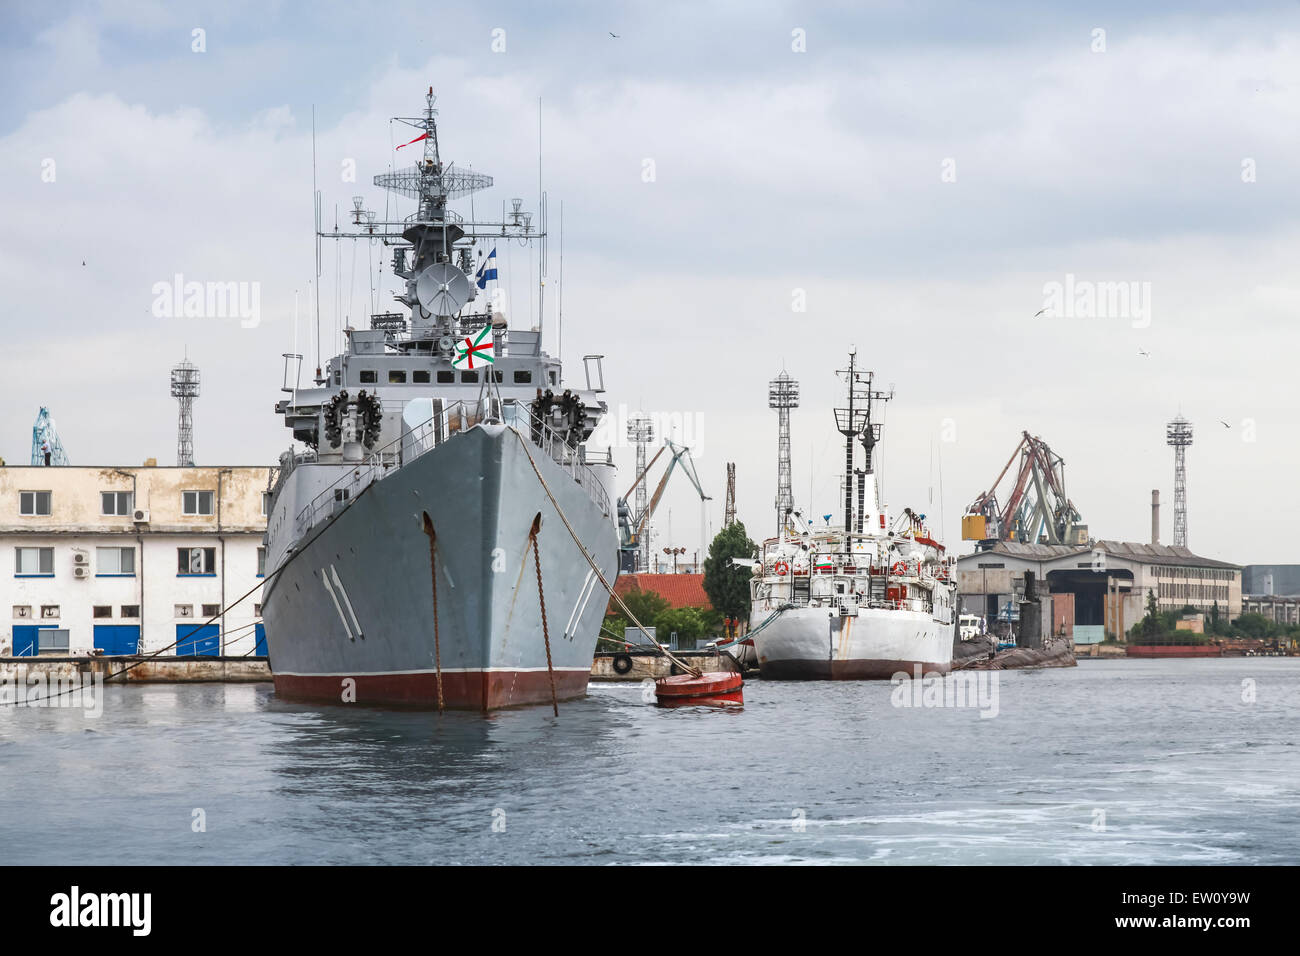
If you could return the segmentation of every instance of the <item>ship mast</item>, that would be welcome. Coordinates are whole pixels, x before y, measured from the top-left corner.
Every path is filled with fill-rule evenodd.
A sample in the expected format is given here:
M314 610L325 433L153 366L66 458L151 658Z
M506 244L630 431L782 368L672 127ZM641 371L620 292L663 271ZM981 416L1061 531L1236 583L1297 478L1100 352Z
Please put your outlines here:
M858 481L857 533L863 533L862 518L865 508L865 477L873 474L873 451L880 439L882 424L871 419L875 403L892 400L893 388L887 393L874 388L874 373L870 371L859 371L856 362L856 347L850 346L848 368L836 371L845 378L848 393L847 406L835 408L836 428L845 438L844 504L845 508L844 529L847 535L854 532L853 481L856 474ZM854 439L862 441L865 455L864 468L858 472L854 467Z

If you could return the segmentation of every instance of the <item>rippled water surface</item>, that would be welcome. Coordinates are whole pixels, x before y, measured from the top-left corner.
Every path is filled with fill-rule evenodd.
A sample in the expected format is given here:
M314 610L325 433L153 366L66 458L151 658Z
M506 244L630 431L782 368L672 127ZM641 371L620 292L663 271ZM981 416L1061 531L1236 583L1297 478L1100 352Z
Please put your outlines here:
M543 707L481 715L399 712L282 703L268 685L160 685L109 688L98 720L67 709L0 709L0 863L783 863L1300 863L1300 835L1292 822L1300 796L1300 750L1295 741L1300 702L1300 659L1227 659L1198 661L1088 661L1073 669L999 674L996 718L986 719L975 709L893 707L893 687L880 683L748 683L743 710L661 710L645 703L638 685L593 684L585 700L562 704L558 721ZM207 831L192 830L199 808Z

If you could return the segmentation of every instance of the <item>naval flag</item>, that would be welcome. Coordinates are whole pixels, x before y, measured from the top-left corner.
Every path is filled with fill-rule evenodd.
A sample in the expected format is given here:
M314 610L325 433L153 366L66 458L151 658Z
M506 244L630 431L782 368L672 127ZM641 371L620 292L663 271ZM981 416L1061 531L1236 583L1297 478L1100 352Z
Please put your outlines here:
M424 140L428 138L429 134L427 132L406 143L397 146L396 149L400 149L413 144Z
M481 290L485 289L488 280L498 280L498 273L496 265L496 258L497 252L495 246L480 266L476 274L477 283L477 287Z
M491 364L495 361L493 346L492 329L490 325L486 325L472 338L468 336L464 337L456 346L457 354L452 366L459 369L476 369L481 366Z

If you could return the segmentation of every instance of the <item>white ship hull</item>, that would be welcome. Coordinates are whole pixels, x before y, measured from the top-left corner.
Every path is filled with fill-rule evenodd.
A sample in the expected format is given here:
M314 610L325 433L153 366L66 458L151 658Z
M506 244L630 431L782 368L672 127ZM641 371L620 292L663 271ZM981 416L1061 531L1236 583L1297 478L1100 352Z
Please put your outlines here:
M842 616L824 607L789 608L752 636L762 678L781 680L829 680L888 679L900 671L914 676L916 666L924 674L947 674L951 667L953 627L935 620L930 612L860 607L856 616ZM770 610L756 610L750 623L755 628L770 616Z

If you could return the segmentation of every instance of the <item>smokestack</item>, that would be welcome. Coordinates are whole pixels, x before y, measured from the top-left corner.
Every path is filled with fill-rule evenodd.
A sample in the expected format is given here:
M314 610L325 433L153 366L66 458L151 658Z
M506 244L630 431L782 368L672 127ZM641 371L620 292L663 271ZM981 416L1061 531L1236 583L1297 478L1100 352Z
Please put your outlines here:
M1151 545L1159 545L1159 490L1152 490L1151 517Z

